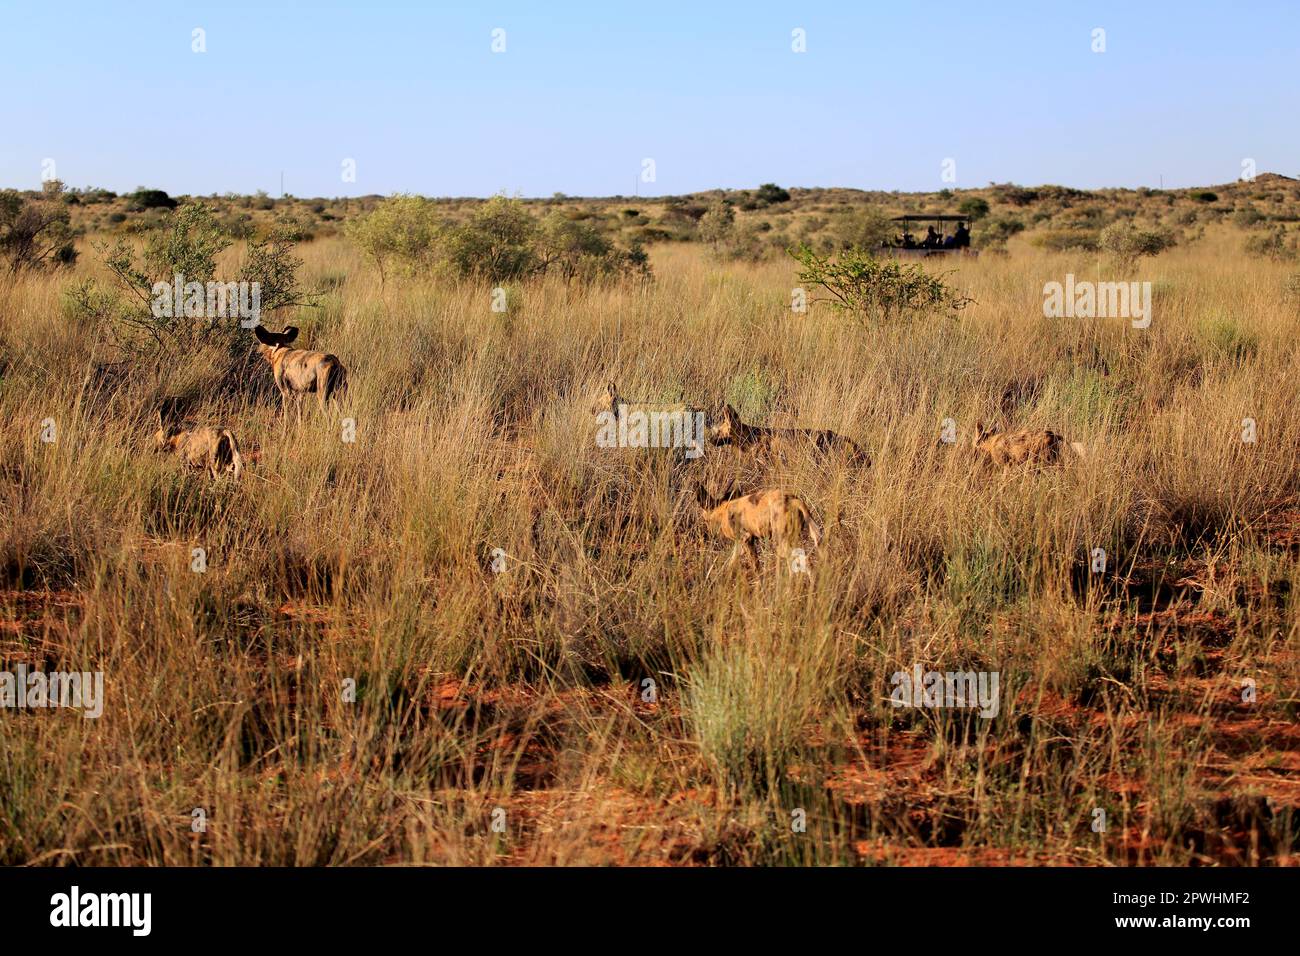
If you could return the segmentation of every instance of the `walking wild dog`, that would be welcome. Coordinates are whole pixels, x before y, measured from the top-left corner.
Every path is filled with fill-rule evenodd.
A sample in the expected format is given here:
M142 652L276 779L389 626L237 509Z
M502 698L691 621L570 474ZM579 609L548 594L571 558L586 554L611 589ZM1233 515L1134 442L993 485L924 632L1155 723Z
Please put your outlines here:
M316 393L321 410L331 398L338 399L347 386L347 372L337 356L323 352L288 348L298 335L298 328L290 325L278 333L273 333L259 325L254 328L254 333L259 342L258 350L271 366L276 386L282 398L282 408L286 409L290 395L298 400L301 412L301 398L308 393Z
M751 562L757 563L757 540L768 539L774 543L778 556L785 560L789 555L791 546L799 544L806 530L815 547L821 541L821 530L802 501L798 498L779 489L768 489L723 501L710 497L702 484L697 484L695 488L700 517L709 531L736 543L726 566L733 564L743 549Z
M852 440L833 431L800 428L776 429L752 425L743 422L734 408L725 402L716 422L708 429L712 444L733 446L743 450L753 450L767 457L786 455L801 447L811 446L821 455L839 454L853 464L871 465L869 456Z
M1060 459L1061 445L1066 444L1080 459L1085 456L1084 446L1078 442L1066 442L1062 436L1049 430L1024 429L1007 432L988 428L981 421L977 426L977 435L974 442L975 450L993 464L1001 466L1031 463L1037 465L1057 463Z
M197 469L206 469L213 480L217 479L222 471L230 471L236 480L240 477L243 467L243 461L237 439L228 428L203 426L191 429L183 429L167 420L164 409L159 408L159 427L155 435L155 442L159 451L175 454L189 467Z

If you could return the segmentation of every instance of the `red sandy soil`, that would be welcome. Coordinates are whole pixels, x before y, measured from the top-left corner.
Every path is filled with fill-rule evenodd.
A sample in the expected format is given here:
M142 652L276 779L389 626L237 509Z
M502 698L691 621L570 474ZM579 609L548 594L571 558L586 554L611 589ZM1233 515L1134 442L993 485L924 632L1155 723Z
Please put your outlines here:
M511 841L506 862L526 864L589 862L679 865L726 864L752 835L741 822L727 822L719 832L703 832L700 820L726 818L724 798L712 789L688 789L662 797L634 792L604 779L587 780L581 790L557 786L557 765L563 756L553 734L532 734L530 727L564 727L577 715L661 721L678 717L675 704L643 702L634 684L622 684L548 692L529 686L484 687L452 676L426 673L417 677L421 708L445 721L507 715L499 734L481 743L476 759L482 766L496 758L515 763L516 791L505 801L520 833L555 837L543 845L564 848L566 827L573 833L572 854L557 849L541 860L528 839ZM1206 835L1205 862L1245 863L1241 848L1250 842L1246 826L1252 801L1267 801L1271 808L1300 808L1300 722L1261 715L1259 707L1242 702L1242 682L1229 651L1237 630L1230 613L1179 605L1126 618L1127 626L1156 639L1155 656L1171 667L1149 673L1150 705L1189 736L1201 735L1208 744L1195 771L1202 788L1224 795L1221 833ZM891 832L853 843L859 861L871 864L917 866L975 866L1065 864L1077 861L1021 850L959 845L962 834L945 832L944 801L971 796L944 792L944 783L931 768L934 743L927 731L875 729L842 748L839 765L795 768L794 775L808 783L819 778L836 804L849 813L867 808L891 818ZM37 665L60 660L74 632L82 598L74 591L9 591L0 591L0 661L8 668L20 662ZM1021 697L1020 709L1049 719L1064 731L1116 721L1135 730L1151 719L1147 711L1108 716L1099 705L1084 706L1046 688ZM277 617L329 630L339 627L339 610L290 602L275 609ZM1149 862L1158 846L1149 833L1132 825L1120 841L1131 862ZM1194 635L1202 648L1200 666L1171 679L1175 642ZM1145 817L1141 780L1109 779L1106 786L1133 809L1133 819ZM1279 659L1252 663L1251 674L1295 672ZM362 774L363 768L344 764L322 775L328 777ZM274 663L288 671L302 667L302 661L288 658ZM1297 864L1295 857L1274 856L1270 863ZM989 758L1011 759L993 743Z

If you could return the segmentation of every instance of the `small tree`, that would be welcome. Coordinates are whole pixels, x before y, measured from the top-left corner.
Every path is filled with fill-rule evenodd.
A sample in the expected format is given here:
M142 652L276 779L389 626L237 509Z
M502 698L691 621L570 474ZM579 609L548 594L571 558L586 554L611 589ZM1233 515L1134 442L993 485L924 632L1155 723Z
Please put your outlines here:
M523 278L537 270L539 261L535 245L538 234L538 225L519 199L498 195L476 209L467 222L450 230L447 239L446 248L448 260L459 275L496 281Z
M733 236L735 228L735 212L731 205L724 200L719 198L711 204L700 219L698 228L701 240L712 246L716 251Z
M381 202L370 214L347 223L345 233L378 268L382 285L393 270L413 275L431 268L441 230L434 203L422 197L404 194L395 194Z
M1115 222L1103 229L1098 240L1099 248L1112 256L1118 266L1122 268L1132 268L1141 257L1154 256L1174 245L1173 235L1167 232L1155 230L1139 230L1130 222Z
M864 250L850 249L833 258L820 255L805 245L790 251L801 267L798 277L800 284L819 287L829 295L812 301L824 301L837 310L851 315L863 323L884 322L910 317L923 311L934 309L958 311L974 301L955 292L944 282L944 275L931 275L919 264L904 265L894 258L878 259Z
M139 187L128 199L127 208L132 211L139 211L156 208L171 210L177 208L178 202L162 190Z
M788 202L791 198L790 193L785 189L773 183L766 183L759 186L756 192L756 199L765 204L771 204Z
M558 274L566 280L596 281L619 278L627 275L650 278L648 259L643 249L634 244L630 250L622 250L587 222L575 221L558 213L552 213L543 222L537 239L538 270Z
M49 266L72 265L77 257L67 206L63 202L63 185L59 180L47 181L39 198L28 198L13 189L0 192L0 252L8 262L10 272L15 274L25 269L33 270Z
M68 294L74 308L84 316L108 323L123 349L136 353L186 351L205 344L219 344L236 354L244 351L246 334L237 315L186 317L179 303L172 302L171 316L156 308L159 286L173 287L179 276L184 284L198 283L205 286L217 280L217 259L232 241L209 206L198 202L185 204L169 215L165 225L149 234L142 253L125 239L99 250L115 282L105 290L89 279L73 287ZM292 306L313 304L314 296L298 288L297 271L301 264L291 253L293 243L283 233L273 232L269 237L249 243L244 262L231 281L258 282L261 315Z
M892 237L897 227L877 207L867 206L853 209L838 217L832 231L833 243L838 249L849 249L875 250Z
M963 215L967 216L973 220L979 220L988 214L990 209L989 203L984 199L979 197L972 196L964 199L958 204L958 212Z

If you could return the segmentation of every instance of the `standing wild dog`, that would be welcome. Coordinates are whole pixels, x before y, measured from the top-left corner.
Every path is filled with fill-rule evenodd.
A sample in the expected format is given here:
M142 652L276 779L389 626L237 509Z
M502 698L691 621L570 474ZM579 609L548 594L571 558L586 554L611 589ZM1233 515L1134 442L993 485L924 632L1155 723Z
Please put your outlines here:
M591 408L600 426L596 440L601 447L670 448L685 449L685 457L692 460L703 454L709 429L704 411L685 403L655 403L631 402L620 395L616 384L610 381L594 396Z
M213 480L217 479L222 471L229 471L237 481L242 473L243 461L237 439L228 428L203 426L191 429L183 429L167 420L163 410L159 408L159 427L155 435L155 444L159 451L175 454L189 467L197 469L206 469Z
M801 428L773 429L744 423L730 403L725 403L716 421L709 429L710 441L716 445L730 445L742 450L754 451L765 457L782 457L801 448L812 447L820 456L839 455L851 463L870 466L870 458L854 441L833 431Z
M1082 459L1085 455L1084 446L1078 442L1066 442L1063 436L1049 430L1024 429L1013 431L1002 431L985 427L984 422L978 422L974 448L984 459L998 466L1030 464L1040 465L1059 463L1062 444L1066 445Z
M768 489L723 501L710 497L702 485L696 485L696 495L700 517L709 531L736 543L726 566L732 565L744 549L750 561L757 563L757 540L768 539L774 543L778 556L788 558L791 546L800 543L806 529L815 547L821 541L821 530L802 501L798 498L780 489Z
M253 329L259 343L258 350L271 366L276 386L282 396L282 408L286 408L290 395L296 399L301 413L301 398L308 393L316 393L321 410L331 398L338 399L347 386L347 372L337 356L323 352L288 348L298 335L297 327L289 326L278 333L273 333L259 325Z

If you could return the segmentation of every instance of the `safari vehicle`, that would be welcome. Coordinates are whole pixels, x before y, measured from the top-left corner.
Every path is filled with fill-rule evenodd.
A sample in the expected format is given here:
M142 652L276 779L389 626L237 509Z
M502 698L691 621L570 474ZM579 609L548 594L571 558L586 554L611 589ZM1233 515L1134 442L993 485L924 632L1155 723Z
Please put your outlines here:
M892 222L901 224L901 231L893 238L883 242L881 248L889 255L901 258L919 258L957 254L962 255L979 255L972 247L969 226L972 217L963 215L941 214L911 214L892 217ZM918 235L912 231L912 223L927 227L925 235Z

